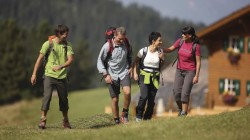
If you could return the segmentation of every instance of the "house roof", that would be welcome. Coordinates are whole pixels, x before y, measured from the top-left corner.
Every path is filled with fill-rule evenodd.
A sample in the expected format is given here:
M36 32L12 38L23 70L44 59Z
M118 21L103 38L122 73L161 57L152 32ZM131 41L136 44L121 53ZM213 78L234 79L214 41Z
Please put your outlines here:
M203 38L207 35L208 35L225 25L233 21L238 19L243 16L247 14L250 14L250 4L245 7L237 11L236 11L229 15L225 17L211 25L206 28L205 28L197 33L197 35L199 38Z

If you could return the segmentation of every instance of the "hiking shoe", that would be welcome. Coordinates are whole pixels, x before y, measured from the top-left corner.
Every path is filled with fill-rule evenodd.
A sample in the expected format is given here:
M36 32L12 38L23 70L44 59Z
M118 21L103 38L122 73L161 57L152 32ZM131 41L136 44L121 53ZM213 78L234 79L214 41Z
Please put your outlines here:
M143 120L139 118L136 118L136 122L139 122Z
M124 123L128 123L129 119L128 121L128 112L122 112L121 122Z
M120 124L120 119L119 118L115 118L115 120L114 118L115 124Z
M187 113L185 112L181 112L179 116L180 117L186 117L187 115Z
M63 127L66 128L71 129L71 126L68 119L63 119Z
M46 129L46 117L42 117L40 120L40 122L38 126L39 129Z
M180 116L182 112L182 110L180 109L178 109L178 116Z

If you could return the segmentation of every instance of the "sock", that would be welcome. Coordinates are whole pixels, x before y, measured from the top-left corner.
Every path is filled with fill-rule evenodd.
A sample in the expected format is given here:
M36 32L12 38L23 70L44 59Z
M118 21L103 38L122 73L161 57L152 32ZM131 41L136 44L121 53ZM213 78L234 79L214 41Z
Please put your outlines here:
M120 121L120 120L119 116L118 118L114 118L115 121Z
M186 115L188 114L184 111L181 111L181 115Z
M128 109L124 109L123 107L123 112L128 112L130 110Z

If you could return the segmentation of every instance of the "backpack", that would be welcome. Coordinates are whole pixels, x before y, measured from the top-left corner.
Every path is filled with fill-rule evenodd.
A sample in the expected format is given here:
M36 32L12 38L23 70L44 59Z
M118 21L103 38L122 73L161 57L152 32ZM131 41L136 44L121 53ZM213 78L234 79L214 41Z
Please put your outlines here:
M141 58L139 62L139 69L143 69L146 68L160 71L161 67L161 61L159 64L159 68L155 68L144 66L144 60L147 54L148 48L149 47L144 47L143 49L143 53ZM158 49L156 50L159 52L162 50Z
M49 43L49 47L46 52L43 59L43 63L42 67L43 77L43 79L45 75L44 74L45 67L48 61L48 58L51 52L54 51L53 48L54 43L53 45L53 39L57 37L54 35L51 36L49 36L48 39ZM65 51L64 56L65 54L65 61L67 58L67 42L65 42L64 47Z
M161 74L162 86L164 86L164 83L162 74L160 70L161 70L161 65L162 61L160 59L159 68L154 68L145 66L144 64L144 60L147 54L148 48L149 47L144 47L143 49L143 53L141 58L139 62L138 72L139 74L139 70L142 69L146 68L156 70L158 70L160 73ZM159 52L162 50L158 49L156 50ZM138 83L139 85L139 81L138 79Z
M193 43L192 46L192 52L193 58L195 61L195 65L196 63L196 55L195 54L197 43ZM178 53L184 41L183 39L180 39L178 50ZM179 58L178 54L177 52L177 56L172 65L172 68L175 63Z
M105 32L105 42L108 42L109 43L109 47L108 51L107 56L104 61L104 66L107 70L108 62L109 60L112 55L113 50L114 48L112 40L113 39L116 28L114 27L109 27ZM124 43L126 47L128 54L127 52L127 57L128 63L130 68L131 67L132 61L129 57L131 55L132 51L132 47L129 42L127 37L126 39L125 37L124 42Z

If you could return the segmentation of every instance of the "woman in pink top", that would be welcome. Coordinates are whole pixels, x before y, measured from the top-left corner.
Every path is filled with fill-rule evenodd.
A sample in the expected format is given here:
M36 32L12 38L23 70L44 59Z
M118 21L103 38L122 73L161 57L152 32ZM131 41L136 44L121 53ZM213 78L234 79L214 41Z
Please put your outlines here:
M172 46L168 48L163 48L164 52L168 53L173 51L177 49L178 51L178 60L177 67L174 84L173 91L175 100L177 104L179 113L178 116L186 116L187 114L189 103L190 98L191 90L194 84L198 83L198 79L201 65L201 61L200 48L199 41L196 35L195 36L195 31L193 27L187 26L182 29L182 38L177 40Z

